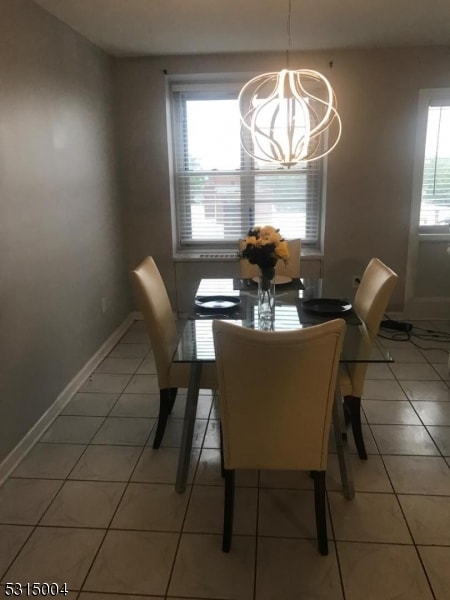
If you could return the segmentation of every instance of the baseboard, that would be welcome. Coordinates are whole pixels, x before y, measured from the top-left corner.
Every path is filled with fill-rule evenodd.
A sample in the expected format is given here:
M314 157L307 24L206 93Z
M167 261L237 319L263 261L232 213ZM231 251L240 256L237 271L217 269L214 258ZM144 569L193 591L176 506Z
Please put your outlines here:
M35 444L42 434L49 426L78 390L87 378L97 367L104 359L118 342L136 318L135 313L131 313L87 362L63 390L52 404L4 460L0 464L0 486Z
M401 321L405 319L404 314L403 312L398 312L388 311L386 314L387 317L391 319Z

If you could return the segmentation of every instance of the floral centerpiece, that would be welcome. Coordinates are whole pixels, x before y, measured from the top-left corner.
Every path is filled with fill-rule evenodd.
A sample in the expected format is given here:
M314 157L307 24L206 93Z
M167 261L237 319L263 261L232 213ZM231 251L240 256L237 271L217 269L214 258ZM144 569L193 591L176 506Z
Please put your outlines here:
M260 268L262 279L271 280L275 277L275 268L278 258L287 262L289 258L289 251L287 242L282 237L278 229L268 225L262 227L256 226L250 229L245 240L245 247L240 254L241 258L248 259L251 264L255 264Z
M248 259L250 263L258 266L260 271L260 275L258 279L258 312L261 324L264 329L271 329L267 324L273 321L275 309L275 267L278 260L281 259L287 262L289 255L289 251L287 243L282 237L278 229L267 225L262 227L256 226L250 229L245 240L245 246L240 254L241 258Z

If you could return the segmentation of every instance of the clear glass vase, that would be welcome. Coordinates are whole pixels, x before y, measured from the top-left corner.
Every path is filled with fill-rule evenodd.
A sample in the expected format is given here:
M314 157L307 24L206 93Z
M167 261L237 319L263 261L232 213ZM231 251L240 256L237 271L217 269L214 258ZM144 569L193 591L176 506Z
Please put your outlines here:
M260 267L258 281L258 315L260 328L267 329L272 329L275 315L275 267L261 269Z

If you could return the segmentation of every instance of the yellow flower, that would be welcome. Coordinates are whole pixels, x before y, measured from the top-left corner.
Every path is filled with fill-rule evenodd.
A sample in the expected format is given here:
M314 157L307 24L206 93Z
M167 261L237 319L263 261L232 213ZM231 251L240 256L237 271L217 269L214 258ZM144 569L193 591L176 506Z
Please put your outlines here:
M281 241L281 236L277 230L274 227L270 226L265 226L261 228L260 233L260 238L264 239L267 243L271 243L276 244L280 241Z
M280 234L278 234L280 233L276 231L274 232L269 234L269 240L276 245L278 245L281 241L282 239Z
M275 233L277 230L273 227L269 225L266 225L261 228L260 229L260 235L263 237L268 235L271 233Z
M283 240L279 242L275 249L276 255L280 258L284 260L287 260L290 256L287 242Z
M287 244L283 239L278 229L269 225L264 226L256 226L249 229L245 243L245 247L240 254L240 257L248 259L250 263L259 265L262 268L274 268L278 259L287 260L289 256L289 252Z

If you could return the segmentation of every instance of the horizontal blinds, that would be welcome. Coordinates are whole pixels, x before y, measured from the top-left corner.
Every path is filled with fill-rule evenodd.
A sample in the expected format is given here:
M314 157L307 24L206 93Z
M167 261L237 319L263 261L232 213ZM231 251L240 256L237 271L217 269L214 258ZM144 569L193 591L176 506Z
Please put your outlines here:
M430 106L428 110L427 132L426 139L421 203L420 226L441 226L450 224L450 106Z
M173 133L173 148L178 247L235 246L238 239L246 234L250 226L257 224L270 224L278 228L285 238L301 238L304 243L316 244L319 236L320 211L322 191L322 161L316 161L288 170L255 163L242 151L240 143L240 125L236 92L212 91L208 92L203 89L195 92L190 85L188 92L172 89L171 98Z

